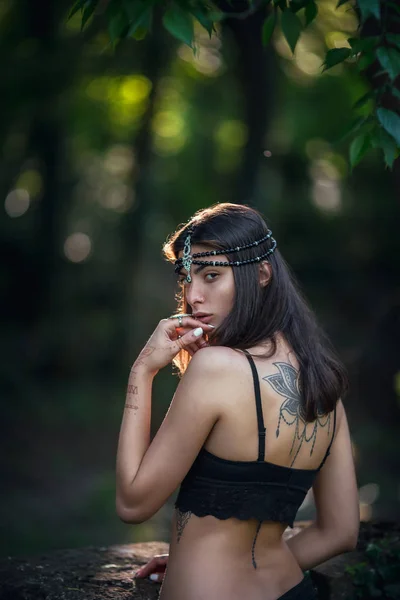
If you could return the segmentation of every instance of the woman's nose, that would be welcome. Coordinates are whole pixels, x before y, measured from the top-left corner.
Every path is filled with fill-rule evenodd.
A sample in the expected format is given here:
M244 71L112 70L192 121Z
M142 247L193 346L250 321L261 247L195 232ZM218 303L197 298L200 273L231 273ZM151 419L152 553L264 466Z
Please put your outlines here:
M200 286L192 280L192 281L188 286L186 292L186 298L188 303L193 307L196 303L200 303L204 301L204 295L202 290Z

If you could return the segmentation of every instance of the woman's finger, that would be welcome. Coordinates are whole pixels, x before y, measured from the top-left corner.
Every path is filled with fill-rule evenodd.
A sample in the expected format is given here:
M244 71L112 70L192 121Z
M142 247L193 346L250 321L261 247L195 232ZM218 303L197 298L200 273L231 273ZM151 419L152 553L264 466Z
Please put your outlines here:
M202 327L196 327L196 328L177 339L173 344L177 344L177 350L182 349L186 349L200 340L203 336L204 332Z
M152 573L149 577L150 580L154 582L158 582L158 583L162 582L165 576L165 572L161 573Z
M168 318L163 320L167 331L170 335L174 336L175 331L179 329L189 330L193 330L199 327L203 327L204 331L210 332L213 330L213 326L202 322L192 317L182 317L181 320L182 325L180 327L179 321L175 318Z
M149 562L138 570L135 575L136 578L144 578L154 573L161 573L165 570L168 560L168 555L159 555L161 556L156 556L152 558Z
M190 344L186 349L188 350L192 357L199 349L199 347L195 344Z

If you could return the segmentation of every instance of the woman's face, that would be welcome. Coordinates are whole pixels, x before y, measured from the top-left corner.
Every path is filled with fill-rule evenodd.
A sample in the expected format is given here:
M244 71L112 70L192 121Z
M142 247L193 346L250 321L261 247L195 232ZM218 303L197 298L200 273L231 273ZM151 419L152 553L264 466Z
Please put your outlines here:
M217 327L221 324L231 310L233 306L235 294L235 286L232 267L224 267L197 265L191 265L191 283L184 282L184 293L187 303L191 309L194 316L205 323L209 323ZM191 254L209 251L209 247L200 244L196 244L191 247ZM225 255L216 255L215 260L224 262L230 260ZM179 275L179 280L183 280L187 274L186 270L182 268ZM199 260L213 260L213 257L200 257ZM179 258L183 256L183 252L179 252Z

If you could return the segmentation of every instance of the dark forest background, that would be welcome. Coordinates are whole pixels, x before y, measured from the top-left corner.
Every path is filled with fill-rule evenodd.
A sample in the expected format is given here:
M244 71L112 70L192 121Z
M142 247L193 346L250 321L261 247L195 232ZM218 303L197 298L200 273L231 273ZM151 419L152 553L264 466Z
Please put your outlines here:
M331 0L320 0L318 18L299 40L294 57L281 33L276 30L271 46L261 45L262 14L224 21L211 39L201 28L196 30L200 51L198 55L167 34L156 20L152 34L140 42L129 40L111 49L101 18L81 34L79 13L68 22L69 1L3 0L0 6L1 109L0 114L0 217L1 355L0 552L2 556L35 553L53 548L161 539L168 541L172 500L148 522L134 527L121 523L115 513L114 471L116 448L129 368L160 319L174 312L176 287L173 268L162 260L160 249L168 234L200 208L225 201L251 204L263 212L285 257L349 371L351 388L345 400L353 439L362 519L399 519L400 327L399 159L386 171L380 150L371 150L351 173L346 142L336 142L348 126L354 102L368 90L367 85L352 69L342 64L322 74L321 65L327 48L340 47L358 26L353 12ZM168 367L156 377L153 400L153 434L161 423L178 381ZM314 514L310 497L298 515L307 519Z

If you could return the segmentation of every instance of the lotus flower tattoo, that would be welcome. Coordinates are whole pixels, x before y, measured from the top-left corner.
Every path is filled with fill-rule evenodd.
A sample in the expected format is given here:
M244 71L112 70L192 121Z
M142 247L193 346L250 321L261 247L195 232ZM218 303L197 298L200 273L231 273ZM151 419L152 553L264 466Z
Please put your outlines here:
M279 373L263 377L279 395L285 397L285 401L281 405L276 433L276 437L279 437L281 421L282 419L289 427L295 423L295 431L292 445L289 454L291 455L294 450L296 440L299 442L293 459L290 466L294 464L304 440L308 442L312 441L310 452L310 456L312 455L316 439L318 425L322 427L328 426L327 434L329 435L331 417L330 413L327 415L317 411L317 416L312 429L311 435L307 438L307 423L304 417L304 412L301 401L301 388L299 378L299 371L294 368L291 364L280 362L274 363L279 371Z

